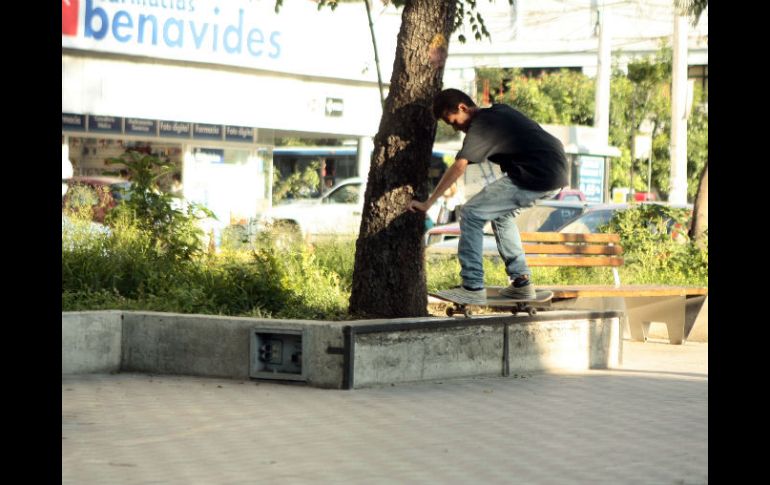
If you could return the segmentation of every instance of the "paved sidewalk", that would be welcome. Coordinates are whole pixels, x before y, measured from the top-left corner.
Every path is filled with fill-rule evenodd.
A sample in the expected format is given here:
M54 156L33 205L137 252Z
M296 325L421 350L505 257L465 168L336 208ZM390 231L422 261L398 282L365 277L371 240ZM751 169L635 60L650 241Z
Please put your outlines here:
M554 374L532 374L507 378L461 379L345 391L251 381L133 374L62 376L62 484L154 483L163 484L349 483L354 484L402 483L622 484L704 484L708 482L708 344L694 343L676 347L659 340L642 343L625 341L623 370Z

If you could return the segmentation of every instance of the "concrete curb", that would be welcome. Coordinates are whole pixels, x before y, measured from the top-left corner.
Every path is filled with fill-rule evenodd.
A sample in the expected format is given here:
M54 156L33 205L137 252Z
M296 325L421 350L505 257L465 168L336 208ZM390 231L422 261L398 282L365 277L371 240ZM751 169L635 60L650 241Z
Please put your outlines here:
M301 381L315 387L345 389L390 383L474 376L506 376L522 372L613 368L622 363L622 313L611 311L560 311L541 312L534 316L488 315L467 319L431 317L333 322L327 321L281 320L152 312L114 311L62 312L62 374L129 372L243 379L258 378Z

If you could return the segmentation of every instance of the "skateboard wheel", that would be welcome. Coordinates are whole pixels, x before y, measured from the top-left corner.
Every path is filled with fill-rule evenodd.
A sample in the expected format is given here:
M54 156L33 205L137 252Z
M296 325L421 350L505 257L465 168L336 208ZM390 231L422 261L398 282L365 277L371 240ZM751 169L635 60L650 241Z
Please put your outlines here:
M470 310L466 309L463 312L464 316L467 318L469 318L472 314L472 312Z
M454 314L454 312L453 308L449 307L446 310L446 315L450 317L452 317Z
M535 308L531 308L527 310L529 311L528 312L529 316L533 316L537 314L537 310Z

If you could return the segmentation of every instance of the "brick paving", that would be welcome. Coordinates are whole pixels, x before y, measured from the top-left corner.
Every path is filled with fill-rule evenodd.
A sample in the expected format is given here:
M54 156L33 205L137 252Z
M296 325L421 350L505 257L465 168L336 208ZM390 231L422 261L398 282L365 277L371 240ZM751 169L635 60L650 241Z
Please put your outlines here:
M291 384L207 378L130 374L62 376L62 484L251 484L264 483L311 484L469 483L572 484L702 484L708 483L708 344L694 342L675 347L663 341L625 342L622 369L553 374L539 373L500 378L468 378L351 390L326 390Z

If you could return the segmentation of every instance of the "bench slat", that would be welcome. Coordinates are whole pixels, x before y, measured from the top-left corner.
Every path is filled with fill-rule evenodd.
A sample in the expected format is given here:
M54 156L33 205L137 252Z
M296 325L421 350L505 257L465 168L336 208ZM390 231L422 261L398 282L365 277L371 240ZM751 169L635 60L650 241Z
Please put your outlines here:
M530 256L525 254L526 263L530 266L578 266L582 267L597 266L610 266L615 267L622 266L624 259L621 257L612 257L591 256L587 257L575 256L567 256L563 257L555 256Z
M596 234L568 233L544 232L520 232L522 242L577 242L600 243L620 243L620 236L617 234L606 234L602 233Z
M622 253L622 247L618 246L601 244L574 245L562 244L540 244L524 243L523 248L526 254L580 254L603 255L618 255Z
M554 291L554 298L599 297L646 297L669 296L689 296L708 295L708 287L667 286L665 285L625 285L618 287L603 285L582 285L574 286L564 285L562 286L536 285L537 289Z

